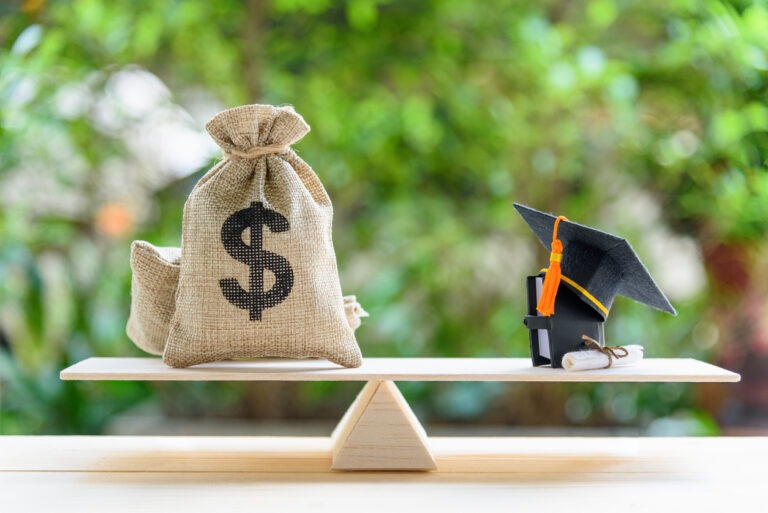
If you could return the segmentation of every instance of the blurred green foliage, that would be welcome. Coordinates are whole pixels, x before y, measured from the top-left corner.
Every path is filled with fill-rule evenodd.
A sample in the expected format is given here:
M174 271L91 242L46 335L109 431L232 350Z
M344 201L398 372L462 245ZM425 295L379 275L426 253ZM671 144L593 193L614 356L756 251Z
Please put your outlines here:
M628 236L655 273L703 269L698 285L671 296L681 314L676 319L619 299L607 326L609 341L641 341L651 356L692 356L711 359L726 350L728 321L716 313L730 293L717 257L727 248L748 277L760 273L768 218L768 4L687 0L494 1L291 0L258 1L28 0L4 3L0 20L0 184L3 207L0 216L0 433L99 432L113 414L145 401L158 402L173 415L337 416L355 390L324 383L290 387L290 406L264 407L260 395L279 393L273 386L211 384L166 386L137 383L62 383L57 371L86 356L141 354L123 334L130 301L129 243L134 237L177 246L185 195L214 157L197 138L177 148L179 154L195 151L206 158L181 170L157 160L166 138L151 128L172 122L200 134L204 121L218 109L245 103L293 104L314 129L296 148L318 173L336 204L335 239L345 293L356 293L372 316L357 333L365 356L526 356L523 277L541 268L546 254L512 210L513 199ZM646 425L656 417L689 415L703 433L715 430L693 388L681 385L589 386L413 383L402 386L421 415L436 420L483 420L491 422ZM688 261L667 260L679 243L692 248ZM140 103L147 87L155 94L149 105Z

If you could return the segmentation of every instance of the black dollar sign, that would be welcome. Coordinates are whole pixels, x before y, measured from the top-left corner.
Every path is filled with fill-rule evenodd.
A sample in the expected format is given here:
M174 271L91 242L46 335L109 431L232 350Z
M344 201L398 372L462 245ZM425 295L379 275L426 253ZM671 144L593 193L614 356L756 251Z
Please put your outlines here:
M249 266L249 291L244 290L234 278L220 279L220 285L224 297L231 303L239 308L248 310L250 320L261 320L262 311L275 306L283 301L290 293L294 280L293 271L288 260L279 255L262 249L263 241L263 226L265 225L273 232L284 232L289 230L289 224L286 218L274 210L265 209L262 202L252 202L250 207L239 211L230 216L222 226L221 239L226 250L232 257ZM272 272L276 279L274 286L268 291L264 292L264 272L265 268ZM251 231L250 245L245 244L241 234L249 227Z

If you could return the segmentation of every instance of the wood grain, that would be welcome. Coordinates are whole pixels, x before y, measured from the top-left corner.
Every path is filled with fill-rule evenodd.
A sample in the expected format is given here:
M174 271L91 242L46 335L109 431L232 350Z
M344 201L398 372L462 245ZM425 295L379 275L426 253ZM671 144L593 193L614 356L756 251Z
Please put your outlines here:
M437 464L437 473L516 473L581 474L588 475L654 473L671 475L682 472L694 475L716 468L723 472L754 473L750 480L763 479L768 458L768 437L653 438L599 437L430 437L430 448ZM116 436L0 436L0 472L177 472L250 473L254 472L287 473L330 473L332 442L330 437L188 437Z
M567 382L736 382L741 379L739 375L713 365L693 359L646 359L634 366L579 372L573 372L545 367L532 367L529 358L365 358L362 367L350 369L340 367L323 360L284 360L268 359L252 361L227 361L199 365L184 369L167 368L160 358L89 358L61 371L62 380L104 380L177 381L446 381Z
M435 470L436 463L428 447L427 434L401 393L391 381L373 381L367 383L340 422L331 436L333 443L331 469L336 470L377 470L420 471Z
M765 463L768 459L768 438L431 438L431 445L439 470L430 473L328 472L331 446L330 438L173 437L74 437L0 437L0 508L3 512L124 513L165 511L198 512L335 513L435 511L447 513L528 511L582 513L692 511L697 513L734 511L762 513L765 509Z

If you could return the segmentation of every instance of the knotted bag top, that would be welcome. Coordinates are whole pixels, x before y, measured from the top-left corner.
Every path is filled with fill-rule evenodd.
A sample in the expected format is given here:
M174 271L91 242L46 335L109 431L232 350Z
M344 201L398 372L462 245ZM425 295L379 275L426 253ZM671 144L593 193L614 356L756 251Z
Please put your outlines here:
M266 155L283 153L289 150L290 145L296 143L308 133L310 128L303 118L289 106L278 107L254 104L228 109L218 114L206 124L206 129L215 142L223 149L225 159L255 159Z

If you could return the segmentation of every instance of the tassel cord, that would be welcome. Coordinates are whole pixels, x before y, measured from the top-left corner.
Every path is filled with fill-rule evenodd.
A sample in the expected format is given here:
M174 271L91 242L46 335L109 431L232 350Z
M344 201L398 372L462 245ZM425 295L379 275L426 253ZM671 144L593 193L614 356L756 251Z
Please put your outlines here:
M547 270L543 285L540 299L536 309L544 316L550 316L555 313L554 308L555 300L562 276L561 269L562 254L564 249L562 242L557 236L560 221L569 221L565 216L558 216L555 221L553 231L553 237L551 245L550 264Z

